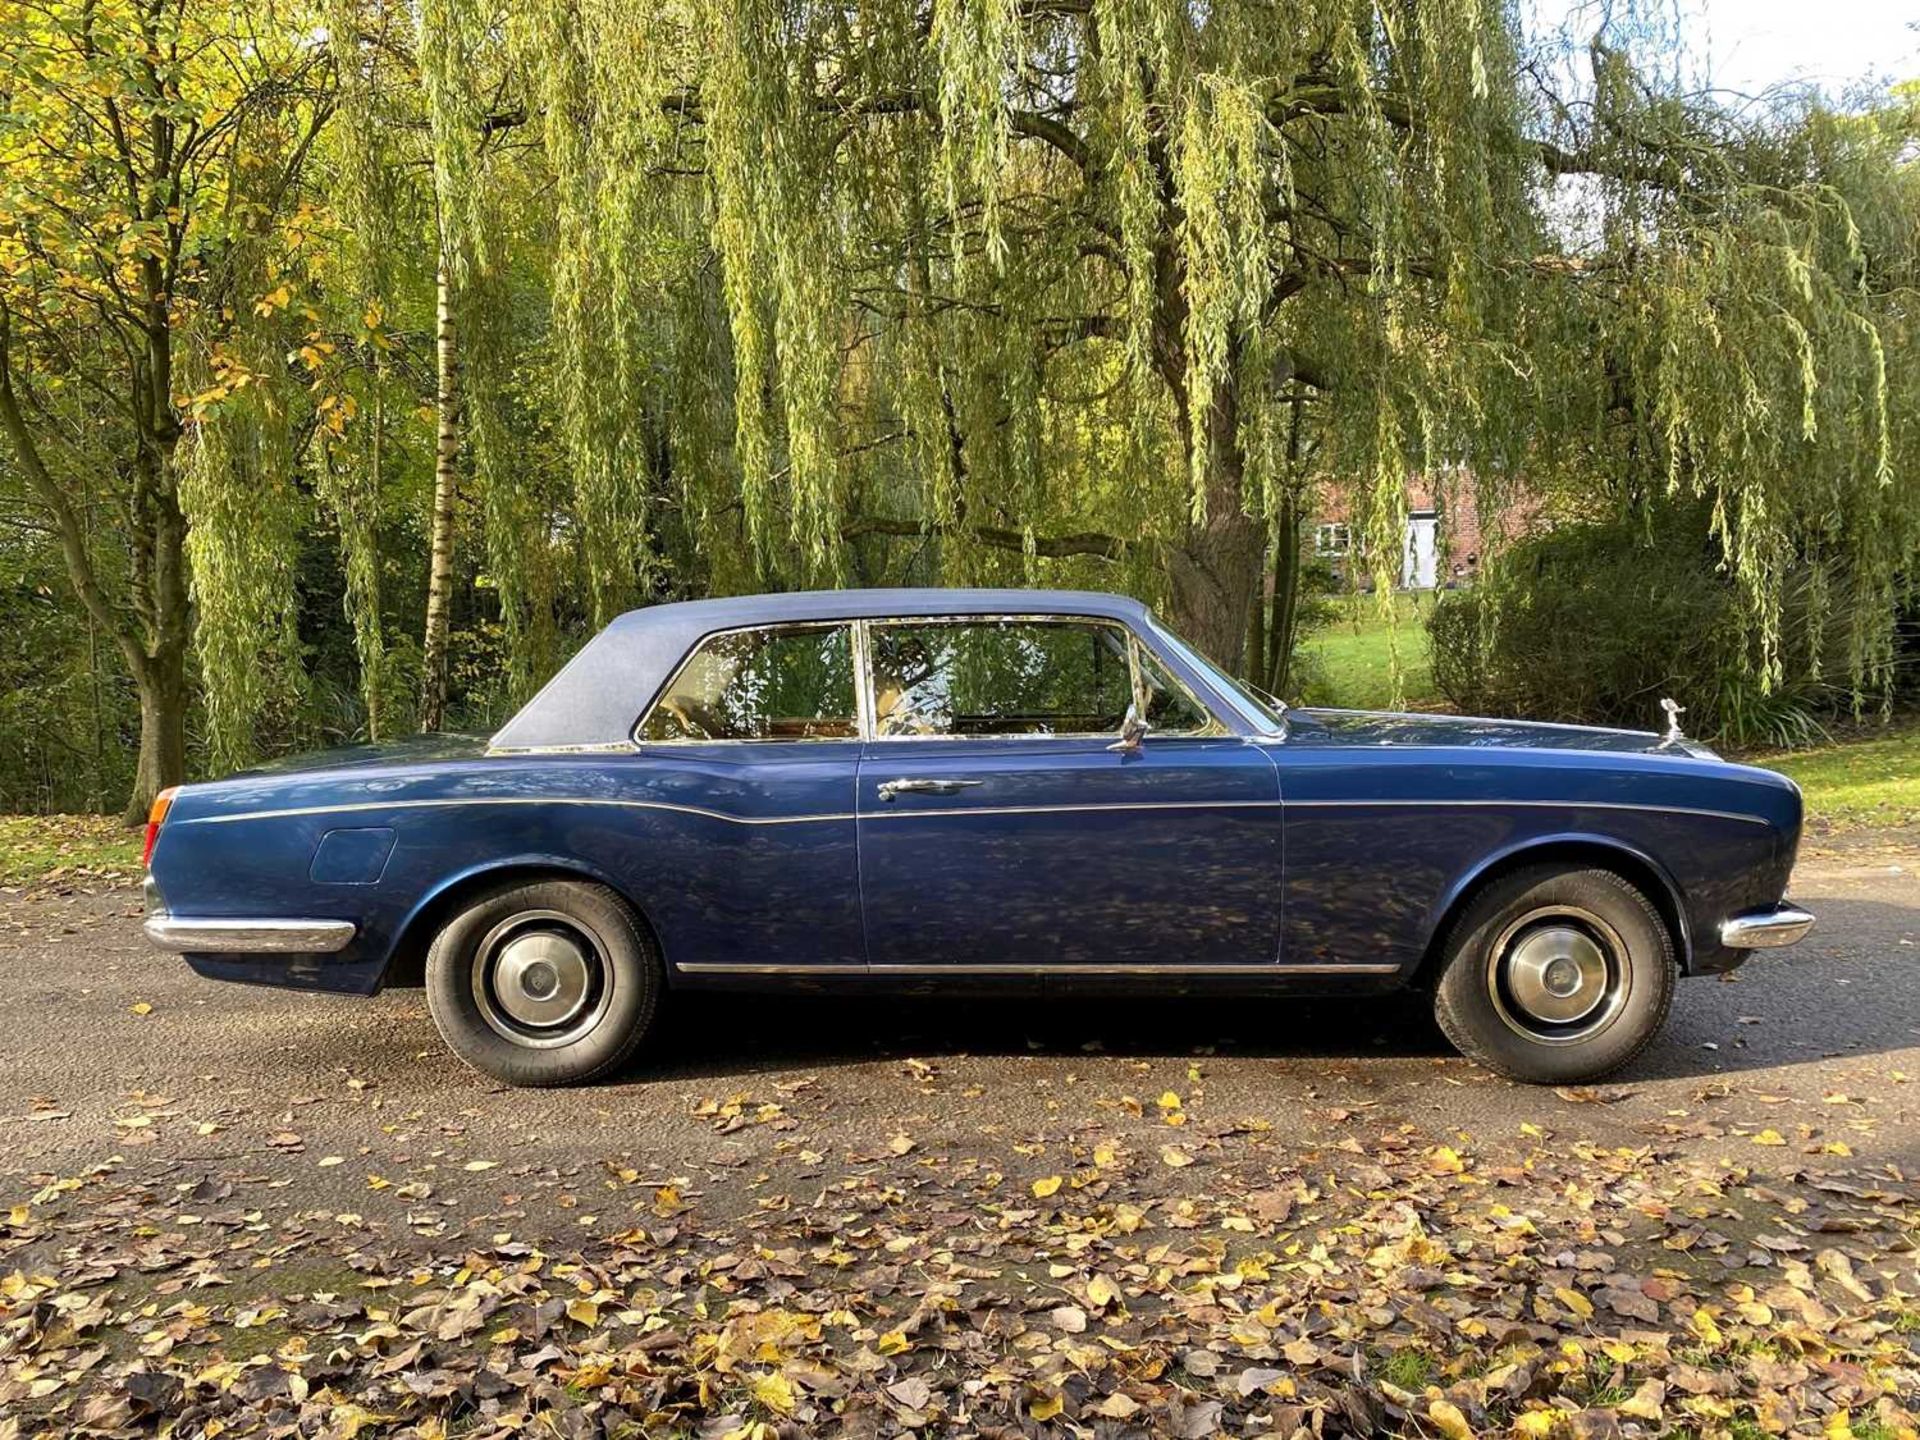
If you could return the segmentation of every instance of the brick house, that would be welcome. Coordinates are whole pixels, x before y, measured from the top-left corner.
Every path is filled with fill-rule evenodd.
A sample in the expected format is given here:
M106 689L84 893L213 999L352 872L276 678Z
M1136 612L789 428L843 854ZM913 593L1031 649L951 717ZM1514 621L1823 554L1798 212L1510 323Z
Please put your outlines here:
M1538 529L1543 522L1543 507L1536 497L1524 492L1488 523L1483 523L1477 489L1470 471L1451 466L1435 474L1413 473L1406 482L1408 513L1404 524L1399 589L1412 591L1454 588L1471 582L1487 553ZM1360 538L1351 522L1351 508L1344 494L1323 494L1308 531L1315 557L1345 575ZM1362 588L1371 588L1372 580L1364 571L1357 577Z

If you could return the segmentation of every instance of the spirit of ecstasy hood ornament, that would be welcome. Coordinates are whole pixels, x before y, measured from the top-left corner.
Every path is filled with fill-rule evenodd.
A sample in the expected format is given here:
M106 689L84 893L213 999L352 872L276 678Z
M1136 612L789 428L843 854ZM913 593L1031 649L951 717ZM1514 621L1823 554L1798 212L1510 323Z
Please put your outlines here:
M1682 741L1684 737L1678 717L1684 713L1684 708L1670 697L1664 697L1658 703L1666 718L1666 727L1660 742L1662 746L1673 746Z

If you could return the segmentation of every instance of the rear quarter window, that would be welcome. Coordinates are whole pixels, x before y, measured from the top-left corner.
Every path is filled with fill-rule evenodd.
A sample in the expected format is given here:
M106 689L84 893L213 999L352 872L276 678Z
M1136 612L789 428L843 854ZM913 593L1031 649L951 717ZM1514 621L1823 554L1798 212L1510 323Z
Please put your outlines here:
M690 655L642 720L636 734L642 742L849 739L859 736L851 626L838 625L747 628L709 636Z

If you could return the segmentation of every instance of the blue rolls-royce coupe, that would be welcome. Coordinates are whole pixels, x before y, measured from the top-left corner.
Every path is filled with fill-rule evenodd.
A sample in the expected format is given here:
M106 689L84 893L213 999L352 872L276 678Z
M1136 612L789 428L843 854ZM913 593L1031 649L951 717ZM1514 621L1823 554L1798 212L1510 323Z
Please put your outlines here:
M1724 762L1683 736L1465 718L1290 709L1221 673L1130 598L1051 591L877 590L761 596L656 606L616 619L490 741L440 739L336 752L169 792L149 825L148 936L208 977L359 994L422 983L442 1036L473 1067L512 1084L553 1085L602 1077L626 1062L675 993L699 988L1044 986L1355 994L1421 988L1457 1048L1504 1075L1542 1083L1587 1080L1626 1064L1658 1033L1678 977L1727 971L1755 948L1793 944L1814 922L1783 899L1801 828L1801 795L1779 774Z

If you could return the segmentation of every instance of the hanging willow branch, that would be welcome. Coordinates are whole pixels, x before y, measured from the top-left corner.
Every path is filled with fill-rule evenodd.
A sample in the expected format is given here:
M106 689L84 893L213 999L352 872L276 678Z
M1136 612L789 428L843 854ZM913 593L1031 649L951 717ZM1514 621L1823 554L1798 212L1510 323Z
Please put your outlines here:
M498 117L535 117L550 185L551 380L571 488L568 513L596 618L685 575L660 568L661 525L682 525L708 586L867 579L892 556L931 579L1038 578L1040 564L1146 592L1215 655L1236 654L1277 515L1316 491L1345 491L1379 587L1397 582L1409 472L1465 464L1490 502L1518 487L1591 505L1680 489L1710 502L1721 556L1747 597L1755 667L1779 673L1781 598L1797 569L1839 573L1878 602L1854 608L1853 683L1884 673L1889 604L1916 532L1892 494L1914 444L1914 409L1891 388L1913 343L1894 291L1912 281L1912 239L1892 225L1896 143L1801 111L1754 130L1648 80L1630 61L1634 16L1591 53L1577 96L1541 98L1544 66L1526 66L1512 10L1490 3L1308 4L953 0L797 11L756 0L637 10L613 0L543 0L502 25L467 0L433 0L422 12L446 37L424 60L443 206L482 236L472 199ZM489 535L542 525L542 506L489 501ZM472 84L503 65L535 81L511 103Z

